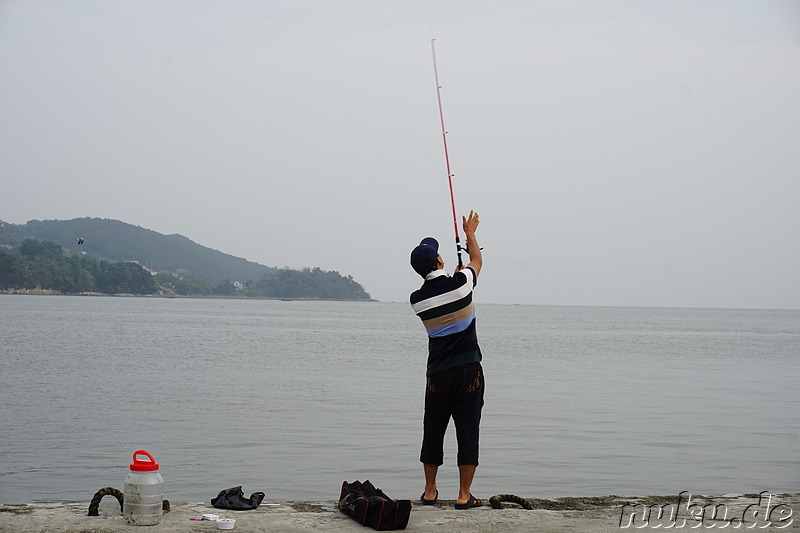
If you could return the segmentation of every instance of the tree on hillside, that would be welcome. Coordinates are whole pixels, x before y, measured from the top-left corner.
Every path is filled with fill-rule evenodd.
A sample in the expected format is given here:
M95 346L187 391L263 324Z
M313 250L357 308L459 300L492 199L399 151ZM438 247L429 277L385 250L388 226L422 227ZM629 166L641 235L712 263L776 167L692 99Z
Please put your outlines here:
M48 259L57 261L64 257L63 251L61 247L54 242L48 241L41 242L30 239L25 239L20 245L19 250L21 255L29 261L39 258Z
M20 254L0 252L0 290L7 290L13 288L23 288L29 286L27 279L28 272L23 258Z
M236 294L237 290L236 286L228 279L226 279L217 284L213 289L213 293L219 295L231 296Z

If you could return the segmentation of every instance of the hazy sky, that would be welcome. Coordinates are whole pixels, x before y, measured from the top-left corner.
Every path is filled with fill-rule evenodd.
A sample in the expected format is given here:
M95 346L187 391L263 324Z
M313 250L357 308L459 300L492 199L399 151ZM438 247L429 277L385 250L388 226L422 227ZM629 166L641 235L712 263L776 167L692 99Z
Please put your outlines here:
M433 25L458 212L479 211L482 222L478 234L486 260L475 299L485 303L800 308L800 2L719 0L622 1L448 0L91 1L0 1L0 219L17 224L33 219L112 218L167 234L178 233L204 245L270 266L316 266L354 276L376 300L404 302L421 281L408 264L410 251L424 235L439 238L448 269L455 264L453 230L430 47Z

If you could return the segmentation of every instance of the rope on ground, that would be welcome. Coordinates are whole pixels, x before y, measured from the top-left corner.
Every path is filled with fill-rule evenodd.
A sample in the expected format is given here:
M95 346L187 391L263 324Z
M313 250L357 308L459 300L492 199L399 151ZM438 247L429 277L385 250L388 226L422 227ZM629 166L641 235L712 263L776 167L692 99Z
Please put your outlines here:
M120 507L120 512L122 512L124 495L118 490L112 487L105 487L96 492L90 503L88 510L88 516L99 516L99 504L103 497L107 495L112 495L118 500Z
M529 510L533 508L531 503L524 499L518 496L511 494L501 494L493 496L488 500L493 509L502 509L502 502L507 502L514 503L518 504L524 508Z

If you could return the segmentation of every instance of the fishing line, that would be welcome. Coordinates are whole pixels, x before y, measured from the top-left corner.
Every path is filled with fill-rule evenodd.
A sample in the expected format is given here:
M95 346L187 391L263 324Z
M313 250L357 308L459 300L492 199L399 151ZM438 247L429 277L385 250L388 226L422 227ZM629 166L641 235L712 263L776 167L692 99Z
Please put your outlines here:
M431 22L431 48L433 60L434 76L436 86L439 115L441 126L445 158L448 182L449 186L455 237L456 248L458 259L458 269L463 268L463 264L461 252L462 250L458 227L457 213L455 204L453 184L452 179L454 175L451 170L447 139L447 132L444 119L441 94L441 86L439 80L435 44Z

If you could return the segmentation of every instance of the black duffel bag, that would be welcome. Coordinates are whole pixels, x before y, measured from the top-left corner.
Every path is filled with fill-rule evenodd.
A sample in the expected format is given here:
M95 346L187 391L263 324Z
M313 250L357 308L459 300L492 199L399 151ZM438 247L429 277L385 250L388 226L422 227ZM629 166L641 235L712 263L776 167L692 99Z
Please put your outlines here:
M265 496L264 492L255 492L251 494L250 498L245 498L241 486L237 486L221 491L216 498L211 499L212 506L222 509L235 510L252 510L257 508L261 503Z
M409 520L412 504L410 500L393 500L367 480L363 484L359 481L351 482L343 482L338 506L341 512L350 517L362 525L370 527L376 530L392 530L405 529Z

